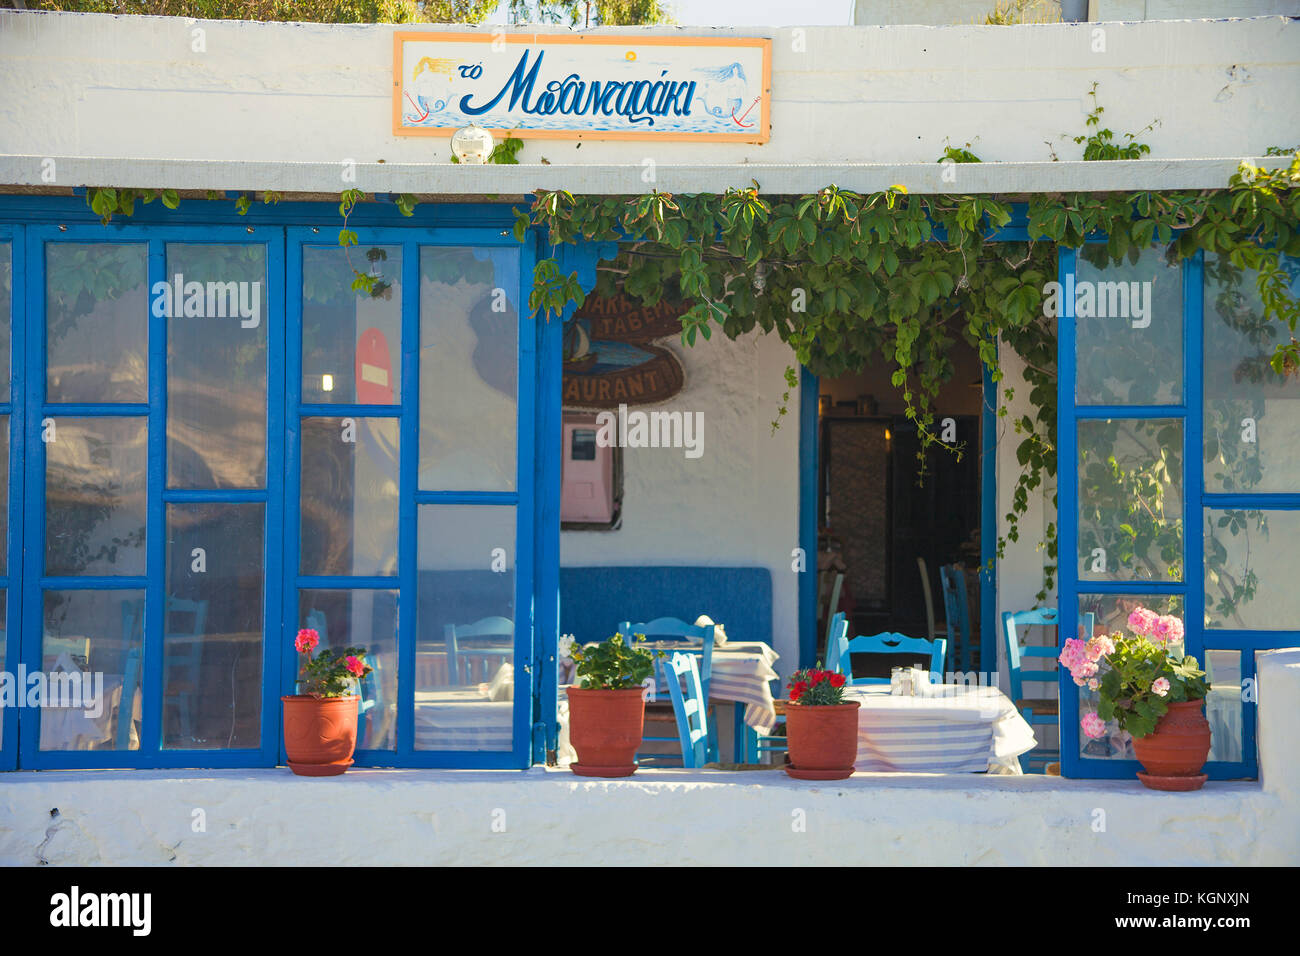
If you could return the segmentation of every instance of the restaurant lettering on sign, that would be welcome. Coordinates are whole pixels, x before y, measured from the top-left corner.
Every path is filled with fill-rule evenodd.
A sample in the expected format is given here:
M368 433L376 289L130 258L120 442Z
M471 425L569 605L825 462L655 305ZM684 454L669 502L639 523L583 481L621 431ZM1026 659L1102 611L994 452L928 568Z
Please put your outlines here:
M662 402L681 391L685 378L681 362L669 349L650 343L680 333L685 304L664 300L653 306L644 306L622 293L607 297L591 295L566 325L563 400L566 407L603 409Z

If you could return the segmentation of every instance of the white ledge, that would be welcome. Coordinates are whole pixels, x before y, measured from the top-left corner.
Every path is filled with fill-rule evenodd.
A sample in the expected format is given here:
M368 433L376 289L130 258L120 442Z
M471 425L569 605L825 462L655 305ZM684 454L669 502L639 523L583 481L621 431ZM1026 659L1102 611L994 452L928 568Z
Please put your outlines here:
M0 186L42 189L95 186L338 194L343 188L358 188L370 193L433 195L522 195L538 190L564 189L575 193L605 195L641 194L652 189L680 194L717 193L757 181L766 194L807 194L830 184L865 193L882 191L897 183L919 194L987 194L1210 189L1225 188L1243 160L1268 169L1288 165L1288 157L1264 157L960 164L804 164L657 165L653 182L646 183L642 164L543 165L537 164L468 166L454 164L357 163L355 181L343 181L338 163L241 162L174 159L68 157L0 154ZM52 158L58 179L51 184L42 177Z
M399 865L531 864L620 865L1010 864L1135 866L1294 863L1300 856L1300 836L1292 803L1254 782L1211 783L1195 794L1157 794L1135 781L1085 781L1033 776L858 774L842 782L812 783L791 780L779 771L644 771L624 780L598 780L537 768L526 771L355 770L336 778L299 778L284 769L248 771L73 771L6 774L0 792L0 864Z

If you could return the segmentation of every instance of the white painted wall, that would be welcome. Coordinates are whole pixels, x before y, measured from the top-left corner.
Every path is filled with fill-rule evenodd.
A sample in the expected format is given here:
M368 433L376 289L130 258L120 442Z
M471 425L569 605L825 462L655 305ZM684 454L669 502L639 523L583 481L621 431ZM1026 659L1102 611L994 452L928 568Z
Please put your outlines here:
M1082 781L1043 776L856 774L847 781L819 784L793 781L779 771L643 771L628 780L596 781L554 770L500 771L354 770L326 781L293 777L289 771L80 771L8 774L0 791L0 864L11 865L645 865L925 865L1222 866L1300 864L1300 766L1294 759L1294 742L1300 734L1300 648L1260 655L1260 782L1207 783L1202 791L1182 794L1148 792L1136 780ZM792 828L794 810L803 810L806 831ZM1095 830L1098 808L1104 811L1105 831ZM196 809L202 809L204 830L195 831ZM361 826L338 827L340 819L363 821Z
M719 335L688 348L673 340L659 343L679 356L685 368L685 384L681 393L655 409L703 414L703 455L689 460L680 449L625 449L623 524L614 532L563 532L561 538L561 563L565 566L686 565L768 567L772 573L774 646L782 659L776 667L784 677L798 662L798 576L791 571L791 550L798 546L799 441L798 390L794 389L781 427L773 434L770 424L777 416L785 386L784 368L796 363L792 351L774 335L751 334L733 342Z
M842 27L743 31L651 28L655 35L773 35L773 130L768 145L624 142L533 141L520 154L524 163L581 163L772 163L934 163L945 142L970 143L986 161L1049 160L1048 140L1063 161L1082 154L1066 137L1082 130L1089 87L1097 80L1108 122L1115 131L1140 130L1155 118L1161 125L1145 137L1155 158L1238 157L1300 140L1300 24L1277 17L1253 20L1116 24L1104 27L1104 51L1096 51L1092 25ZM391 135L392 26L228 22L4 11L0 24L0 152L38 156L138 157L301 162L442 162L449 158L444 140ZM206 52L193 52L194 29L202 29Z

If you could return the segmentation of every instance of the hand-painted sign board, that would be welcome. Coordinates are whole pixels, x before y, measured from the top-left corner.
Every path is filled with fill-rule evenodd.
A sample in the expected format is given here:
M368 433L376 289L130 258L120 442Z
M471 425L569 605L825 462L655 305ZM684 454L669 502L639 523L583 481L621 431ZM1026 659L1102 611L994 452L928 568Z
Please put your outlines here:
M623 405L648 405L663 402L680 392L684 385L684 370L678 357L666 347L650 344L655 340L681 334L681 317L687 309L687 304L663 300L654 307L646 307L621 292L611 297L589 296L566 324L563 375L563 403L566 408L607 409Z
M394 36L393 131L395 135L448 136L471 123L517 137L593 139L688 140L764 143L770 136L770 39L757 38L662 37L595 35L472 34L398 31Z

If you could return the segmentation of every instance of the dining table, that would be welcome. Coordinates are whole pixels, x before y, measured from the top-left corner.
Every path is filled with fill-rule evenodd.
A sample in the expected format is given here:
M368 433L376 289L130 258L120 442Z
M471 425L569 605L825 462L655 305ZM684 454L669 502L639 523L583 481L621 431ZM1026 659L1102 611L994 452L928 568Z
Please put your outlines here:
M1018 758L1038 744L1032 729L1011 700L996 687L959 684L917 684L915 695L895 695L887 683L851 685L845 689L845 701L858 700L858 743L855 767L857 771L941 773L980 772L1017 775L1023 772Z
M773 666L780 657L770 645L759 641L727 641L713 648L709 696L712 702L733 705L733 746L735 763L744 763L747 750L747 741L756 734L769 734L779 721L770 683L780 678ZM647 649L669 651L682 648L682 642L646 642ZM668 692L662 669L657 669L656 695L666 699Z

